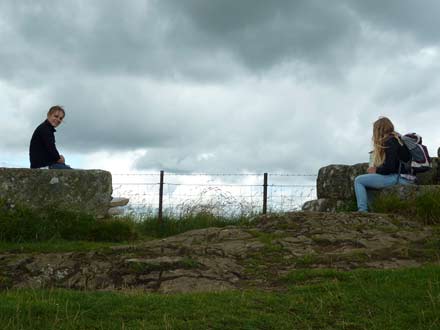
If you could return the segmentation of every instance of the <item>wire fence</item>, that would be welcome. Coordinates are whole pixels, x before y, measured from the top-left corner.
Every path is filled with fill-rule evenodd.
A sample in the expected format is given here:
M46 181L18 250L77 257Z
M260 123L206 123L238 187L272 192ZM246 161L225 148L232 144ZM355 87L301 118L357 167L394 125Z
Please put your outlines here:
M190 214L204 212L219 216L246 216L269 212L282 212L299 210L304 202L316 198L316 174L250 173L227 174L223 173L172 173L160 171L162 173L119 173L113 174L113 197L128 197L131 201L124 209L124 213L153 216L175 216L180 217Z

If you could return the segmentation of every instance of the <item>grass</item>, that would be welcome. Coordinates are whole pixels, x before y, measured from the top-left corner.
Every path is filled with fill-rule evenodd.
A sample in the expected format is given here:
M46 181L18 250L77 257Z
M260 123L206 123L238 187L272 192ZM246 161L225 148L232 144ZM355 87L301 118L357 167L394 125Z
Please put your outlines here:
M399 214L407 216L410 216L427 225L440 224L440 191L435 190L433 191L428 191L424 192L412 199L401 200L398 196L395 195L377 196L374 200L372 207L374 212Z
M440 329L440 266L426 266L418 269L386 270L361 270L350 272L342 272L331 270L302 270L289 273L283 280L284 290L276 292L250 291L237 291L217 293L161 295L138 292L123 293L97 292L79 292L64 290L17 290L0 292L0 322L3 330L84 329L267 329L308 329L395 330Z
M343 202L342 205L337 207L336 210L337 213L348 212L354 212L358 210L356 200L349 200Z
M122 292L83 292L60 289L40 290L25 289L0 291L0 322L2 330L87 329L316 329L374 330L378 329L397 330L440 329L440 266L432 265L414 269L388 270L361 270L346 272L324 269L315 270L299 269L290 273L282 278L273 292L254 290L233 291L218 293L178 294L170 295L146 294L140 291ZM40 215L23 209L7 210L3 208L0 212L0 252L50 252L89 251L138 240L164 237L195 229L233 225L248 225L252 223L251 218L220 218L205 211L179 218L166 218L159 224L156 217L108 219L101 221L88 216L55 211L47 215ZM263 253L281 259L282 248L277 243L278 234L256 234L265 247ZM298 267L311 265L317 257L310 255L298 261ZM440 247L438 238L425 243L434 253ZM264 272L257 258L249 261L256 272ZM186 268L197 267L196 261L190 258L181 261ZM8 279L2 277L0 272L0 284ZM156 267L141 264L133 267Z
M112 245L130 243L175 235L191 230L212 227L224 227L230 225L248 225L252 222L251 217L240 217L230 218L215 216L208 212L200 212L193 214L187 214L182 217L165 217L160 224L158 218L153 216L136 217L131 216L103 219L97 219L92 216L79 213L56 210L48 210L45 214L16 206L12 209L0 202L0 251L9 252L55 252L88 251L107 247Z
M46 241L38 242L21 242L17 243L13 242L0 242L0 253L4 252L17 253L44 253L61 252L59 253L68 252L84 252L100 250L108 248L117 245L125 244L128 242L102 242L80 241L71 241L59 239L55 239Z
M43 213L16 206L12 208L8 208L4 203L0 203L0 242L41 242L56 239L73 241L74 240L97 241L111 241L115 242L126 241L135 238L136 235L133 229L133 224L129 221L110 219L99 220L90 215L75 212L56 210L57 209L49 210Z
M159 224L158 218L153 216L143 217L135 220L135 228L138 233L145 236L157 238L161 238L176 235L191 230L213 227L240 226L246 226L252 223L251 217L237 217L233 218L221 217L205 212L199 212L192 214L188 214L182 217L164 217L163 222Z

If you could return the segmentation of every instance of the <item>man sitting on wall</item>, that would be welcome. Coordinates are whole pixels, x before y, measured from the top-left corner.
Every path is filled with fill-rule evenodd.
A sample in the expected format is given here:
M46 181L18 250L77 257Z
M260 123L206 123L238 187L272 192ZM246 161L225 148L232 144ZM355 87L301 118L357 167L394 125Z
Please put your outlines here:
M50 108L47 114L47 119L36 128L31 139L29 152L30 160L30 168L43 168L47 167L51 169L71 169L71 167L65 164L65 158L59 154L55 144L55 137L54 133L56 132L55 128L59 126L65 117L65 110L60 106L57 105Z

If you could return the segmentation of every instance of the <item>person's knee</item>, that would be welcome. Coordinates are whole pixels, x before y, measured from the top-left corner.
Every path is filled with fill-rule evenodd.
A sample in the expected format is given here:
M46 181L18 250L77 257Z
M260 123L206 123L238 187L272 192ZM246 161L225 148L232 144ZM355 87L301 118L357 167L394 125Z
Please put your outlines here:
M358 175L360 176L355 177L354 183L355 185L360 184L362 184L362 181L363 175Z

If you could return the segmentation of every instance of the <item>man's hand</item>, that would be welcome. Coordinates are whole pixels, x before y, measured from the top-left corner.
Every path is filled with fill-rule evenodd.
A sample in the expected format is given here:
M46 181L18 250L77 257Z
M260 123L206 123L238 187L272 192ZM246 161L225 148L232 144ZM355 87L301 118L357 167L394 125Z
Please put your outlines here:
M56 162L58 163L65 164L65 159L63 155L60 155L60 159Z

